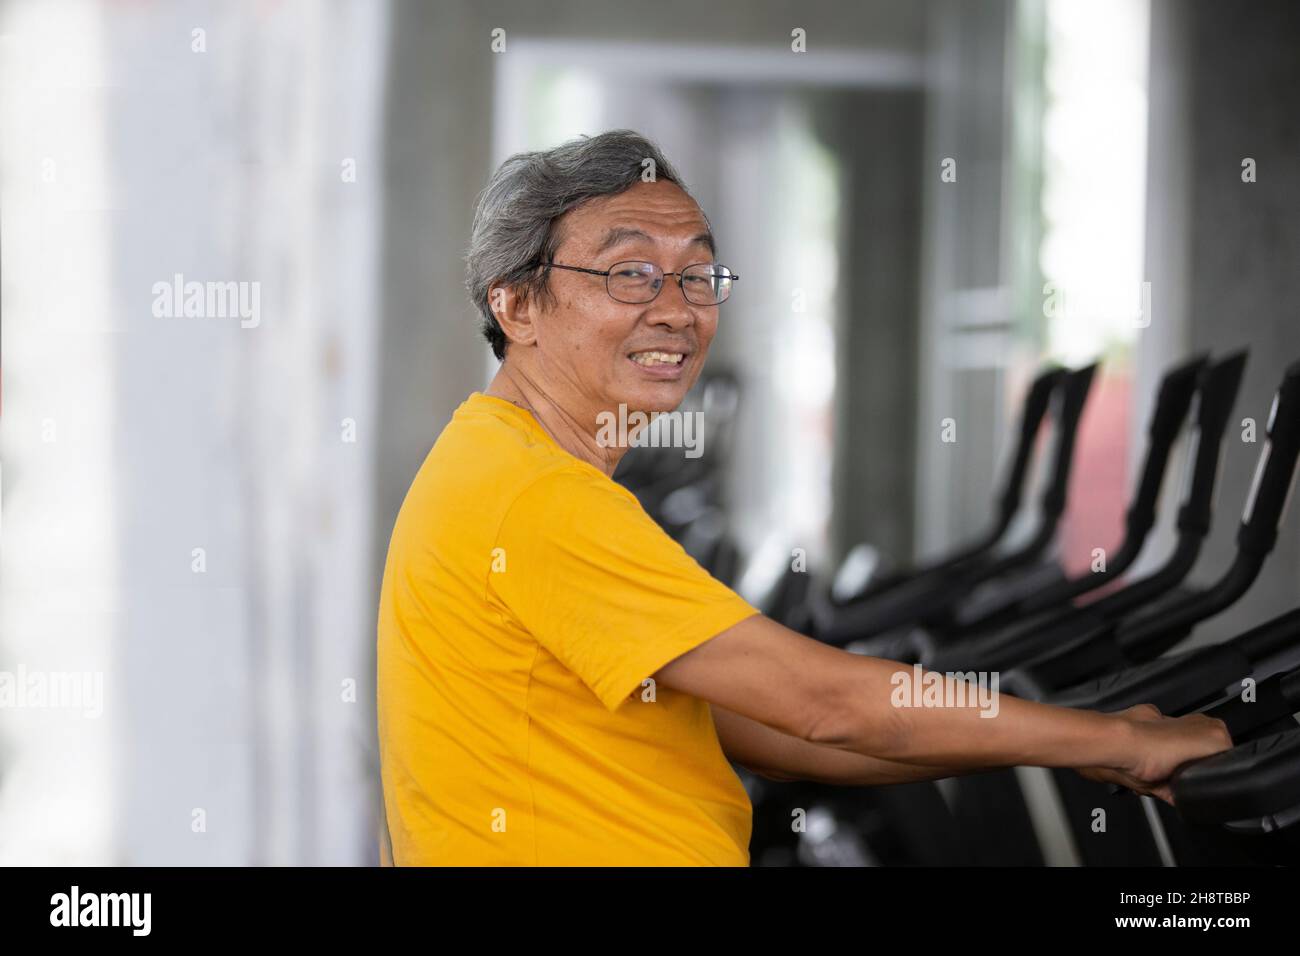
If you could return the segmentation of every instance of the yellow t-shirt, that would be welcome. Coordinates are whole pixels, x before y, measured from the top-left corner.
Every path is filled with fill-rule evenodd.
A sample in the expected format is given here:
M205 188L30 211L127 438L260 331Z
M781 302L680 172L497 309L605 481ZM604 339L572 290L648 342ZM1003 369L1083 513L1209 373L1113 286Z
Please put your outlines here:
M746 794L720 747L708 702L645 682L663 665L758 611L706 572L646 514L633 495L592 466L561 449L529 413L501 399L475 393L456 410L413 481L393 529L382 586L378 627L378 715L383 790L393 861L398 865L747 865L752 810Z

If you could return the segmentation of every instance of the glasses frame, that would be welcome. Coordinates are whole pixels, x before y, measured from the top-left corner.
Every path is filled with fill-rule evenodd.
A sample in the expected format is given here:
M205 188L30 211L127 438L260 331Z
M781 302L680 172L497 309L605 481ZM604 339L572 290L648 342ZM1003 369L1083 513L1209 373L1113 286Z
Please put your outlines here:
M609 281L617 266L629 263L640 263L652 265L665 279L670 276L674 277L687 302L702 307L716 307L729 300L730 291L727 297L717 302L707 303L697 303L690 299L683 286L683 272L697 266L707 266L716 267L722 264L715 262L705 262L688 264L679 272L667 272L656 264L645 260L620 260L606 270L599 270L545 261L537 263L540 267L561 269L605 277L607 294L615 301L625 304L648 304L656 300L662 292L665 285L662 281L659 288L651 298L640 302L628 302L613 295ZM732 282L736 281L739 277L728 269L729 277Z

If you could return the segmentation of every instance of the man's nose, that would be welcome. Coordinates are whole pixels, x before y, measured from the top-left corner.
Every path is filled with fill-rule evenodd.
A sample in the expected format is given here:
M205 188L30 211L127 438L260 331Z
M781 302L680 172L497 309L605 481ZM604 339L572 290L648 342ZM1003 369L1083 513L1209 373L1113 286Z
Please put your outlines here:
M673 329L685 328L695 322L695 314L690 303L686 300L683 289L675 276L665 276L664 285L658 296L651 304L649 321L655 324L661 324Z

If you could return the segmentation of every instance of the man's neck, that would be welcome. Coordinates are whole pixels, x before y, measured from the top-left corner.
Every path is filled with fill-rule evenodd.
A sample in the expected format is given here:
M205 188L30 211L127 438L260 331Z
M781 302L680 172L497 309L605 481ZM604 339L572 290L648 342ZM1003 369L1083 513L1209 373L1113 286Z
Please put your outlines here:
M526 371L516 368L507 360L498 370L484 393L508 401L529 412L540 425L562 449L611 476L627 449L615 446L607 447L601 445L596 438L596 416L575 411L577 402L563 398L558 390L548 388Z

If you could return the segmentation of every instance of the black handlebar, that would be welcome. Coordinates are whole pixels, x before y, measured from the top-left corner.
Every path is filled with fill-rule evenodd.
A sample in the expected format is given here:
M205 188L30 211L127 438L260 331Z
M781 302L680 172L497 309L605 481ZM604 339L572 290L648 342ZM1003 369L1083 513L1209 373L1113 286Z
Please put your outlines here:
M1061 515L1065 509L1068 486L1079 422L1097 367L1097 362L1082 368L1066 373L1060 387L1056 432L1057 440L1055 449L1052 476L1042 498L1042 510L1046 519L1053 520Z
M1257 683L1251 699L1244 699L1241 693L1230 697L1206 711L1207 715L1224 721L1234 741L1246 741L1249 735L1258 733L1262 729L1277 730L1300 709L1300 669L1294 669L1285 673L1277 674Z
M1290 366L1274 399L1267 426L1268 443L1263 452L1247 502L1237 540L1241 551L1261 558L1272 550L1290 493L1297 460L1300 455L1300 360Z
M1050 406L1052 395L1061 379L1066 374L1064 369L1053 365L1040 374L1032 384L1025 400L1018 437L1004 489L999 501L998 535L1007 528L1020 506L1035 439Z
M1230 568L1215 584L1164 614L1121 626L1115 634L1126 656L1135 661L1152 659L1178 643L1195 624L1218 613L1236 601L1253 584L1268 554L1276 543L1278 530L1292 486L1300 450L1300 362L1295 362L1288 369L1275 397L1267 426L1267 441L1262 451L1237 538L1238 552Z
M1263 818L1300 804L1300 727L1245 743L1232 749L1189 764L1177 771L1170 782L1175 804L1180 815L1188 822L1214 824Z
M1148 433L1149 444L1138 490L1126 516L1126 547L1131 540L1141 541L1154 524L1158 499L1171 450L1186 418L1209 356L1200 355L1167 373L1161 384Z
M955 623L963 634L985 632L1037 613L1064 606L1075 597L1093 590L1122 575L1137 558L1155 521L1156 509L1173 446L1183 426L1196 393L1209 356L1199 355L1167 372L1162 379L1148 429L1149 442L1135 495L1126 514L1126 531L1121 545L1108 562L1106 570L1098 573L1088 572L1059 580L1024 595L967 613L958 613Z
M1203 537L1210 532L1213 496L1224 432L1239 389L1248 353L1241 351L1209 367L1203 372L1198 395L1197 422L1195 437L1197 444L1176 525L1180 533L1188 533Z
M1017 437L1003 489L995 500L997 511L993 525L977 539L942 557L915 565L910 570L894 573L870 583L863 591L844 600L828 597L830 607L853 606L878 599L903 585L913 585L922 580L949 573L982 560L998 543L1006 532L1021 504L1029 464L1033 456L1036 436L1049 409L1053 395L1066 371L1059 366L1047 365L1037 376L1026 393Z

